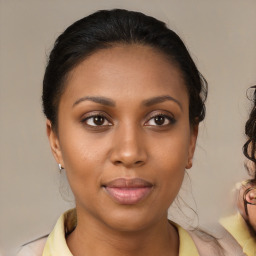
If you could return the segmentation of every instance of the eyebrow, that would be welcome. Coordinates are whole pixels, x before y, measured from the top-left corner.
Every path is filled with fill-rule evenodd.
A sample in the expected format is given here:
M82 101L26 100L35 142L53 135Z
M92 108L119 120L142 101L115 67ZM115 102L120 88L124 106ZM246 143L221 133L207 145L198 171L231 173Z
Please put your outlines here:
M116 105L114 101L110 99L105 97L93 96L87 96L83 97L74 102L73 107L84 101L90 101L104 105L108 106L115 107ZM171 101L175 102L179 106L181 110L183 110L182 105L179 101L172 97L168 95L162 95L164 96L159 96L148 99L143 101L142 104L143 105L148 107L159 103L167 101Z
M175 102L179 106L181 110L183 110L182 105L179 101L172 97L168 95L162 95L164 96L159 96L155 97L145 100L144 100L142 104L145 106L150 106L163 102L167 101L171 101Z
M114 107L116 105L114 101L108 98L104 97L87 96L85 97L83 97L74 102L73 107L84 101L90 101L104 105Z

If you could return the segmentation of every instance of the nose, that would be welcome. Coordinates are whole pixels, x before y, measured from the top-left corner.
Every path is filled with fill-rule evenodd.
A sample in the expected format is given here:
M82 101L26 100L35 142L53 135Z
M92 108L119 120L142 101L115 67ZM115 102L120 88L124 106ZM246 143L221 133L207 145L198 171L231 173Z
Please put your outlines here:
M116 132L113 141L113 146L110 158L111 162L115 165L121 165L127 168L133 168L141 166L145 164L148 158L146 149L145 142L141 133L138 129L129 126L121 130L121 126Z

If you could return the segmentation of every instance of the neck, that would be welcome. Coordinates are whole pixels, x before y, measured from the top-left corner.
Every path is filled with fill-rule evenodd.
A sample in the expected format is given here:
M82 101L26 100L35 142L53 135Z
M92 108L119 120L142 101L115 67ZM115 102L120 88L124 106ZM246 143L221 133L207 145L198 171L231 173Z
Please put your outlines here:
M144 255L151 256L155 255L172 256L178 256L178 246L179 248L178 234L176 228L169 223L166 215L156 223L148 227L137 230L130 231L116 230L94 219L82 218L85 217L78 214L77 219L77 228L68 236L67 241L68 246L71 252L75 256L88 256L86 255L95 256L101 255L124 256L138 256Z

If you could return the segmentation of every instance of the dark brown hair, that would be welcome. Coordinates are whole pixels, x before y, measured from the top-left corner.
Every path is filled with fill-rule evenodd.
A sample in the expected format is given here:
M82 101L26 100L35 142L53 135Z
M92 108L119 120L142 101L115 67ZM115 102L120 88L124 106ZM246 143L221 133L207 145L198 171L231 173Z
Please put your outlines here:
M205 116L205 102L207 95L207 82L200 73L190 55L184 44L178 35L167 27L165 23L142 13L118 9L112 10L102 10L92 14L77 21L69 27L58 37L50 54L43 81L43 90L42 101L45 115L56 129L57 123L58 107L61 95L64 91L65 87L65 82L70 71L88 56L100 49L113 47L114 44L138 44L150 46L162 52L172 63L178 67L184 79L189 95L189 116L191 124L196 124L203 120Z
M246 123L245 128L245 133L247 137L247 140L243 147L243 152L246 157L251 161L253 162L254 166L254 170L252 182L256 182L256 172L255 168L256 164L256 159L255 155L256 151L256 85L249 88L254 90L252 99L251 100L253 104L252 107L251 111L249 115L249 118Z

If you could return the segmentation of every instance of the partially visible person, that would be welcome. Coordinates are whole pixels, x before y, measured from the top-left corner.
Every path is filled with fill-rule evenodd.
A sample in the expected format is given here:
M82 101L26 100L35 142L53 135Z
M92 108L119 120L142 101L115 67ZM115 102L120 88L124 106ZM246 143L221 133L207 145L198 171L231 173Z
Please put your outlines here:
M237 203L238 213L235 215L222 220L221 223L232 235L239 243L242 247L245 254L249 256L256 256L256 85L249 88L254 90L252 102L253 104L251 112L245 126L245 133L247 137L247 140L243 147L244 154L248 160L245 165L247 169L251 179L244 181L237 185Z

